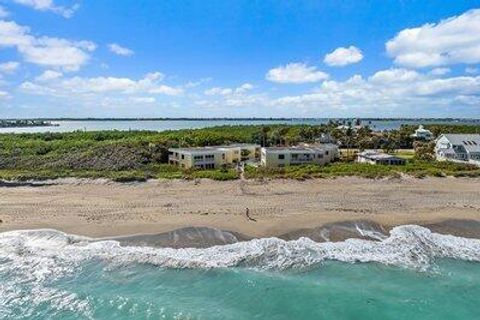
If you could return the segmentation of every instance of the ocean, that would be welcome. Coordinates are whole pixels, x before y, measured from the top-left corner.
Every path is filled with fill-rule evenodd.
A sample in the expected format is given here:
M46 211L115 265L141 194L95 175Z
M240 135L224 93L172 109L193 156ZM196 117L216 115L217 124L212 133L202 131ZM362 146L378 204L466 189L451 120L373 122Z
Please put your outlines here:
M0 128L0 133L24 133L47 132L69 132L78 130L87 131L112 130L140 130L159 131L185 129L193 129L217 126L228 125L275 124L306 124L315 125L327 123L330 119L324 118L317 119L265 120L114 120L116 121L105 120L51 121L59 126L36 127ZM363 122L370 125L374 130L390 130L399 128L403 124L407 124L416 125L434 123L439 124L464 124L477 125L480 123L478 119L454 119L450 120L428 119L411 119L407 120L377 120L367 121Z
M273 238L258 239L202 249L175 249L122 245L116 240L97 240L66 234L53 230L13 231L0 233L0 319L299 319L450 319L480 319L480 240L437 234L423 227L411 225L393 228L388 236L377 235L378 241L351 239L341 242L316 243L306 238L289 241Z

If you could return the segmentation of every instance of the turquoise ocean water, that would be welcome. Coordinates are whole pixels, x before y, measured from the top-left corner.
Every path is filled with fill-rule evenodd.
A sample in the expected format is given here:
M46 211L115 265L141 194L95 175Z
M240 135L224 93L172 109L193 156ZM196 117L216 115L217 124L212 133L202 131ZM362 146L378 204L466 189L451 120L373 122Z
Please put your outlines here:
M348 240L344 242L319 244L307 239L286 242L275 238L254 240L247 242L204 249L168 249L137 247L122 247L115 241L93 242L89 239L72 236L50 230L0 233L0 319L410 319L480 319L480 241L435 234L419 226L402 226L394 229L389 237L378 241Z

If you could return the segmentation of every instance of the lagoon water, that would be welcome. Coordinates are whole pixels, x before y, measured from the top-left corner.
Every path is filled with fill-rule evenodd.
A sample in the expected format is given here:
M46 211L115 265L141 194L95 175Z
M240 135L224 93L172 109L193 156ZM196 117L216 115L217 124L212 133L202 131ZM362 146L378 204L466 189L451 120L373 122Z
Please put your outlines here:
M403 226L392 229L390 236L377 241L352 239L336 243L317 243L305 238L293 241L284 241L276 238L262 239L203 249L177 249L121 246L115 241L96 241L51 230L5 232L0 234L0 319L305 319L480 319L480 240L468 239L436 234L417 226Z
M227 125L274 124L320 124L327 123L330 119L322 118L317 119L265 120L117 120L113 121L109 120L90 120L68 121L53 121L54 124L58 124L58 126L42 127L6 128L0 128L0 133L21 133L44 132L67 132L79 130L86 131L111 130L140 130L159 131L183 129L191 129ZM432 123L453 124L480 124L480 121L475 119L449 120L421 119L423 120L372 120L369 125L376 130L385 130L397 129L403 124L409 124L416 125ZM367 120L365 124L369 123Z

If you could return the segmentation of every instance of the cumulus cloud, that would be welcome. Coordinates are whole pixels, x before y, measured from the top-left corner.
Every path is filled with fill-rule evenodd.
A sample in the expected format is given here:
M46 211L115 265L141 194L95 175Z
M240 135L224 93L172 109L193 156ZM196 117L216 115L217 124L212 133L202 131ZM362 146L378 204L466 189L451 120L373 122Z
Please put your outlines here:
M36 81L41 82L45 82L57 79L63 76L64 75L60 72L52 70L46 70L39 76L35 78Z
M113 43L108 45L109 50L114 53L118 55L125 56L130 56L134 54L134 51L130 49L119 45L120 44Z
M354 46L351 46L347 48L343 47L339 47L330 53L325 55L324 60L325 63L330 66L343 66L360 62L363 58L363 55L360 49Z
M294 83L296 84L317 82L328 79L328 74L324 72L320 71L314 66L309 66L304 63L291 63L284 66L279 66L268 71L266 75L266 79L273 82L282 83Z
M28 81L21 84L20 88L27 93L41 95L64 96L68 97L72 96L96 94L112 94L117 93L129 95L141 93L170 95L173 96L181 94L184 90L160 83L164 76L160 72L146 74L142 79L134 80L129 78L111 77L97 77L89 78L81 77L61 78L62 75L49 72L48 75L44 74L38 78L36 82L32 82ZM47 80L57 80L55 81L48 81L48 83L41 83Z
M129 100L135 103L142 104L151 104L156 102L156 101L155 97L130 97Z
M67 7L56 5L53 0L13 0L15 3L29 7L35 10L42 11L49 11L60 15L66 18L71 18L80 5L76 4L70 7Z
M474 67L469 67L465 68L465 73L470 74L477 74L479 71L479 69Z
M226 107L241 107L264 106L268 104L268 98L265 94L259 93L254 93L250 92L256 87L250 83L244 83L234 88L214 87L204 91L204 95L209 97L207 99L194 101L195 104L199 106L203 106L211 108L216 108L220 109Z
M215 87L208 89L204 91L204 94L208 96L226 96L236 94L240 94L245 93L253 89L255 87L251 84L249 83L245 83L235 88L229 88Z
M432 75L440 76L445 75L451 72L451 69L449 68L435 68L431 70L430 73Z
M416 68L442 66L463 63L470 64L480 62L480 9L477 9L468 11L462 15L449 18L438 23L431 23L415 28L404 29L393 38L386 43L386 49L388 54L393 57L396 64L408 67Z
M0 63L0 73L12 73L16 71L20 65L20 63L12 61L8 62L2 63Z
M273 105L277 106L307 108L318 110L330 111L334 110L352 112L362 114L369 113L386 115L393 110L397 113L408 112L412 115L418 115L429 109L435 112L444 107L448 108L457 107L460 103L467 104L466 102L478 101L480 93L480 77L462 77L440 78L427 74L421 74L411 70L403 69L380 70L366 79L358 74L345 81L324 81L319 88L312 92L299 95L282 97L272 101Z
M0 100L5 100L10 98L10 96L8 92L0 90Z
M93 42L87 41L71 41L66 39L49 37L36 37L32 35L28 27L19 25L12 21L0 21L0 47L14 47L23 57L25 61L35 64L47 67L60 68L66 71L76 71L90 59L90 52L95 50L96 46Z

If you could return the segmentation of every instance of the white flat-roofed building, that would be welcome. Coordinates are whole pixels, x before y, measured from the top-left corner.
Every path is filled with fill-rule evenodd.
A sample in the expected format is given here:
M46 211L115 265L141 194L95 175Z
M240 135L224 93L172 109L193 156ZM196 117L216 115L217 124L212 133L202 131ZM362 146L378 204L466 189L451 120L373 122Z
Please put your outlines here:
M321 165L332 162L334 160L338 157L338 147L333 144L325 144L323 145L307 145L288 147L269 147L261 149L261 165L267 167L280 167L313 163Z
M230 165L249 160L259 159L260 155L260 146L253 144L234 144L230 145L186 148L169 148L169 164L177 165L185 169L195 168L200 169L212 169L219 168Z
M406 160L395 156L373 150L367 150L360 152L357 156L357 162L362 163L376 164L385 165L404 165L406 162Z
M437 161L451 161L463 163L468 163L480 166L480 134L442 134L437 138L435 148L435 153Z

